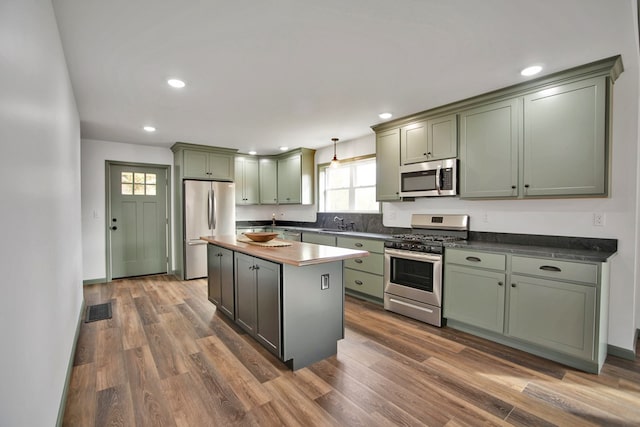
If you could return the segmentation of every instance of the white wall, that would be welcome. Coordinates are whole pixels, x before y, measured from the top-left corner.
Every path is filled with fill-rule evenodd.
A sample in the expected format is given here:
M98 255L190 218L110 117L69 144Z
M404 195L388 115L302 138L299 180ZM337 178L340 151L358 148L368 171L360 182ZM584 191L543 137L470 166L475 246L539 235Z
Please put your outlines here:
M88 281L105 279L106 275L106 221L105 192L106 160L115 161L167 165L173 165L173 152L168 148L163 148L106 141L99 141L83 139L81 152L82 158L82 223L83 279ZM171 167L171 213L173 222L174 193L173 188L174 171ZM175 236L172 236L172 244L175 244ZM172 230L176 230L172 224ZM171 248L171 253L175 251Z
M0 242L0 260L2 267L2 297L0 303L0 426L52 426L56 424L69 362L73 359L72 349L82 305L82 265L80 215L80 140L79 120L52 6L50 0L3 0L0 4L0 137L3 164L0 170L0 193L3 199L0 214L3 230Z

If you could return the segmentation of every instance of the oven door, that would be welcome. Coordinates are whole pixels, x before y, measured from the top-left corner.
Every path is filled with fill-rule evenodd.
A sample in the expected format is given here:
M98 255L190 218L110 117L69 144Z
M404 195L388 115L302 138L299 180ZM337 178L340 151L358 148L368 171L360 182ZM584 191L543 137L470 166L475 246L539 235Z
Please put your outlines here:
M442 255L385 248L385 268L384 272L385 284L385 293L391 294L438 307L441 307L442 293Z

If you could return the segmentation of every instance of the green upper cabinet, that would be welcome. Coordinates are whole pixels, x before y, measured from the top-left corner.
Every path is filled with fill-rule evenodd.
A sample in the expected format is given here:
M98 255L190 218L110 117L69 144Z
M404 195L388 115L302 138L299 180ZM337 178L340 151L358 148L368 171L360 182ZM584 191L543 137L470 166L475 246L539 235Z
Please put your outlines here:
M233 181L234 177L234 156L215 152L207 152L192 150L185 150L184 155L184 176L187 178L199 178L227 180Z
M518 108L518 101L514 99L490 104L464 111L460 113L460 153L459 186L461 197L513 197L518 195L518 145L519 141Z
M260 204L276 204L278 200L277 195L278 176L277 173L277 160L272 158L261 158L259 161L259 168Z
M179 179L190 178L231 181L235 180L234 171L234 160L237 150L178 142L171 147L174 154L174 161L176 168L176 177Z
M400 128L395 128L376 134L376 201L390 201L399 200L399 176L400 154Z
M456 114L423 120L401 127L401 165L441 159L456 157L457 153L457 125Z
M259 204L259 164L258 159L249 157L236 157L235 162L236 204L241 205Z
M282 156L277 159L277 198L279 204L313 204L314 200L314 150L302 148Z
M606 108L606 77L598 77L543 89L524 97L524 147L523 172L524 196L587 195L606 195L606 132L605 128Z

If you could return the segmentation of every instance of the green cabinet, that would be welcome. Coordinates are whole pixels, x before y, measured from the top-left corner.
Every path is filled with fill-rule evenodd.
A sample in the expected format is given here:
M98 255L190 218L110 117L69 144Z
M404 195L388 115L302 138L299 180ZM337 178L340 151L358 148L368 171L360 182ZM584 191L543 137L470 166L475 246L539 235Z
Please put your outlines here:
M361 258L346 260L343 262L344 270L344 280L345 292L358 297L367 299L378 303L382 302L384 294L384 242L379 240L358 238L354 237L337 236L336 246L343 248L365 250L369 252L369 256Z
M208 299L214 303L218 309L232 319L235 319L234 284L234 270L233 251L210 244L207 244L208 271Z
M587 359L593 359L595 350L594 341L596 334L596 286L570 283L513 274L511 278L509 302L509 320L508 335L558 351Z
M444 317L471 324L477 327L500 333L504 331L504 311L506 275L504 271L501 272L461 266L449 263L445 268L446 285L444 289Z
M278 172L278 183L277 187L278 201L279 204L300 204L302 201L302 172L301 163L302 159L300 154L296 154L277 160Z
M524 129L523 172L524 196L589 195L604 195L606 191L606 131L605 127L607 86L605 77L593 78L546 88L524 96Z
M401 143L400 147L401 159L401 165L441 159L456 157L457 153L457 118L455 114L440 117L424 119L404 126L400 129L401 135Z
M460 196L470 198L493 197L514 197L518 195L518 149L519 139L518 104L517 100L508 100L490 104L460 112L460 157L459 180Z
M281 273L279 264L257 258L241 253L235 252L236 319L237 323L271 352L277 356L281 357L281 332L280 315L281 311L280 302Z
M236 157L235 161L236 205L250 205L259 203L259 163L256 158L244 157Z
M259 158L259 186L260 204L276 204L278 200L277 197L278 179L277 170L277 160L272 158Z
M234 156L230 154L214 151L184 150L184 178L216 179L233 181L234 177Z
M554 258L534 257L472 250L448 248L445 252L444 287L444 316L450 326L584 370L597 373L603 365L607 353L608 291L608 264L559 260Z
M400 154L400 129L396 128L376 134L376 201L392 201L399 200L399 187L400 183L399 178Z

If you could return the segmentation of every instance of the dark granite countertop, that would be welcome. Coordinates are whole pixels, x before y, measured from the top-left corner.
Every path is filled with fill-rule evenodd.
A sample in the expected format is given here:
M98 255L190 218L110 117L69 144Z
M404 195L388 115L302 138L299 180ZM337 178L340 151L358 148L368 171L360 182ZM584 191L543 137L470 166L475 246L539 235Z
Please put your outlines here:
M470 232L469 240L447 243L444 247L500 252L521 255L547 257L567 260L597 262L606 262L617 253L617 239L586 238L558 236L532 235L504 233Z

